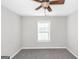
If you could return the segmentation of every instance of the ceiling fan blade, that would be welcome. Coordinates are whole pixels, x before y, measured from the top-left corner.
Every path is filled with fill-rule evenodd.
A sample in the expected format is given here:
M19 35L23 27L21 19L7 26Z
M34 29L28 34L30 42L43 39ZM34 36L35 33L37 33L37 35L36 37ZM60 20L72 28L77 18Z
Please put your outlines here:
M40 3L42 3L42 1L40 0L32 0Z
M42 0L42 2L49 2L49 0Z
M50 13L52 10L50 6L47 7L47 8Z
M36 10L40 9L42 6L41 5L34 10Z
M53 0L55 1L50 1L49 4L64 4L65 0Z

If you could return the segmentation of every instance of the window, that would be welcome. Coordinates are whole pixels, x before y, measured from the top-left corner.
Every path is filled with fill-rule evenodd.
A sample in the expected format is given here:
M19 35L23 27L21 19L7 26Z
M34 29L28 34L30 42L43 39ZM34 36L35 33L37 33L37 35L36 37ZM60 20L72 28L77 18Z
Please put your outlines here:
M38 41L45 42L51 41L50 40L50 23L48 22L42 22L38 23Z

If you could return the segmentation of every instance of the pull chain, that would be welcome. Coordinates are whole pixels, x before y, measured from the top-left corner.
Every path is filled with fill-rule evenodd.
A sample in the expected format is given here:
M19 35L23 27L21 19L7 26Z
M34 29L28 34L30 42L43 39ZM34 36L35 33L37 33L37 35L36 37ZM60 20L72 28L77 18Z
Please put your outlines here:
M44 13L46 17L46 9L44 9Z

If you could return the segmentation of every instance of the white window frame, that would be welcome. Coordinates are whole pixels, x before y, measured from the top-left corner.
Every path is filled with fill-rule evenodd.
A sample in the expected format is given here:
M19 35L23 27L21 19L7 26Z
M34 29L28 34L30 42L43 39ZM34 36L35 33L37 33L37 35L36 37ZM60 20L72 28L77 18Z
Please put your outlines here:
M48 23L48 40L39 40L38 36L37 38L39 42L50 42L50 22L48 21L44 22L38 22L37 24L38 28L38 32L37 33L39 37L39 24L44 23Z

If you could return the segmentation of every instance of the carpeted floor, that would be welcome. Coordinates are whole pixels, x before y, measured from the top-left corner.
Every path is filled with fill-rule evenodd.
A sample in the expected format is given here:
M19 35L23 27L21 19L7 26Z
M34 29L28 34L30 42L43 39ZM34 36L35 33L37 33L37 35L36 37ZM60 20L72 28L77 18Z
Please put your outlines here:
M9 56L1 56L1 59L9 59L11 57Z
M65 49L32 49L28 50L24 49L20 51L13 59L78 59L76 58L70 53Z

